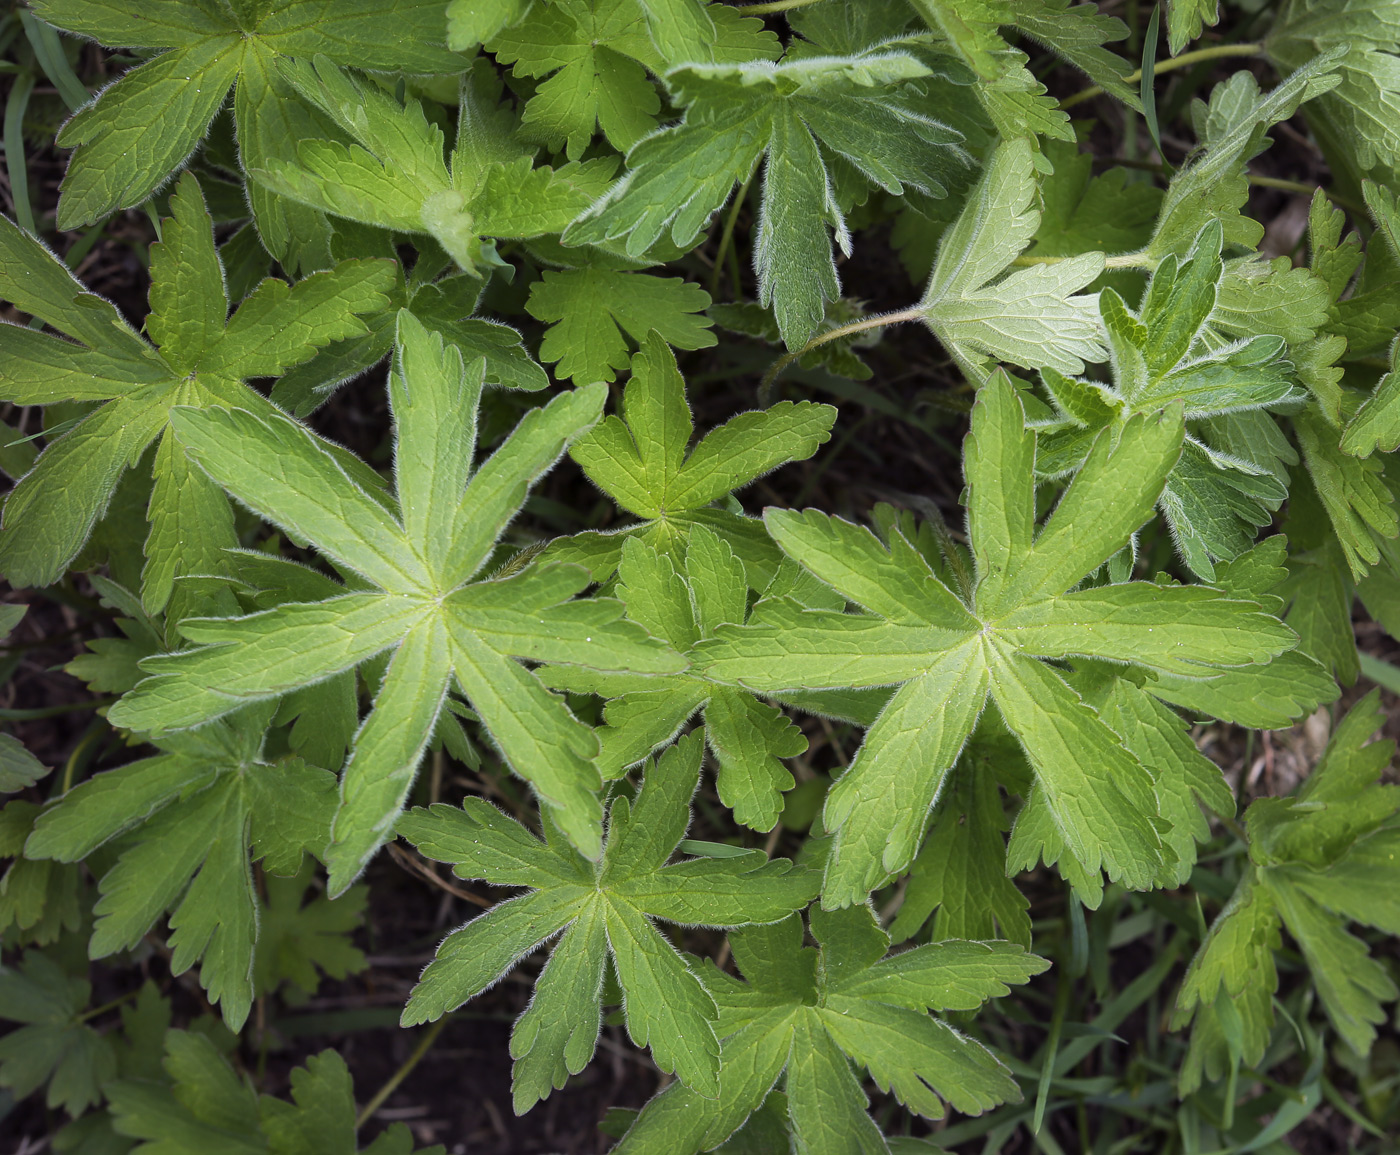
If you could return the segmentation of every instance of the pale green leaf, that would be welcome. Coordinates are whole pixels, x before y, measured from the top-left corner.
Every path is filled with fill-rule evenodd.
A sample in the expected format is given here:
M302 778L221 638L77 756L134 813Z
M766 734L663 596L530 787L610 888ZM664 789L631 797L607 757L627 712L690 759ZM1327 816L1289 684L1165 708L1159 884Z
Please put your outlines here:
M62 146L76 149L62 182L58 227L71 229L100 220L113 211L142 203L194 151L235 80L244 54L240 35L226 32L164 54L128 72L66 123L56 138Z
M1024 747L1058 835L1066 849L1088 873L1104 869L1110 878L1137 889L1150 888L1163 858L1160 842L1153 821L1156 809L1151 777L1093 710L1049 667L1020 656L1002 653L991 664L991 692L1008 725ZM1019 822L1008 853L1008 865L1022 867L1030 864L1041 847L1018 838Z
M1102 254L1088 253L1056 263L1016 270L996 281L1030 243L1040 224L1031 146L1025 139L1006 141L996 150L957 221L944 235L930 280L920 303L923 318L972 381L985 382L994 361L1003 360L1030 368L1050 367L1066 373L1082 372L1085 362L1103 359L1091 296L1074 296L1104 271Z
M953 766L987 698L987 666L980 638L947 650L898 692L871 727L854 762L827 795L823 818L826 828L836 833L823 888L823 905L829 908L859 903L889 875L903 871L914 857L948 770Z
M422 755L433 732L449 686L448 638L440 622L431 620L411 629L393 656L370 713L355 738L354 749L341 777L341 800L325 855L329 870L328 893L338 896L357 878L379 847L393 836L394 822L402 809Z
M172 216L164 221L160 241L151 248L151 286L146 330L175 375L185 377L223 336L228 306L222 267L214 246L213 227L199 184L191 174L184 175L170 201Z

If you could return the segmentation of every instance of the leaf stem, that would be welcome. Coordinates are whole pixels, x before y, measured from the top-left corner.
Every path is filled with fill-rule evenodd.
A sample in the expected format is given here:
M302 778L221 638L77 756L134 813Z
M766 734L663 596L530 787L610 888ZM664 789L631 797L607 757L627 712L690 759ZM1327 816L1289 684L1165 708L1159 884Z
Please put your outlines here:
M1138 252L1105 257L1105 269L1128 268L1154 269L1157 264L1157 259L1143 252ZM1011 262L1011 266L1024 267L1055 264L1074 258L1070 256L1019 256ZM1074 254L1075 257L1084 254Z
M744 15L753 16L759 16L782 13L794 9L805 7L820 2L820 0L771 0L771 2L737 6L737 11Z
M122 995L110 1001L83 1013L73 1020L77 1023L85 1023L117 1008L138 995L141 992L137 989L129 991Z
M825 331L812 338L801 349L789 352L777 359L764 375L759 388L760 403L767 404L778 376L791 364L815 349L840 338L890 325L923 318L927 311L920 305L905 310L872 316Z
M1247 179L1249 184L1254 186L1288 191L1311 196L1320 189L1327 198L1340 207L1353 214L1365 214L1367 210L1361 205L1342 195L1305 182L1248 174Z
M1263 45L1258 43L1242 44L1222 44L1196 50L1155 64L1154 75L1179 69L1207 60L1234 57L1251 57L1263 54ZM1060 101L1060 109L1065 110L1104 94L1104 89L1096 84ZM1135 83L1141 80L1143 73L1140 69L1123 77L1124 83Z
M355 1125L357 1129L363 1126L416 1067L425 1056L452 1017L451 1015L445 1015L424 1033L415 1049L358 1114Z
M709 289L712 300L717 299L720 281L726 258L730 249L739 213L745 201L753 179L752 172L741 186L726 220L715 257ZM740 296L740 286L736 275L732 287L734 300Z

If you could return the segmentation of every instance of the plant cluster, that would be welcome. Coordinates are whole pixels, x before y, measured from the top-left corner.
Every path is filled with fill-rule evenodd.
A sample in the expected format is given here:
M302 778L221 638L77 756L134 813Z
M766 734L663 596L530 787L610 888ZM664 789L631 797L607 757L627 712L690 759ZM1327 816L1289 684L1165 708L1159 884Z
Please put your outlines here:
M206 0L33 0L0 19L10 81L4 139L12 216L0 218L0 468L12 478L0 525L8 677L23 691L26 629L74 614L76 700L0 712L9 724L96 710L84 735L38 750L1 733L0 1018L0 1117L41 1089L61 1153L408 1155L427 1139L398 1122L369 1142L356 1136L449 1022L519 967L533 993L509 1034L514 1110L522 1117L592 1064L605 1029L619 1028L665 1078L654 1097L603 1121L620 1155L769 1151L863 1155L954 1149L1273 1151L1322 1104L1377 1152L1399 1122L1400 787L1390 783L1379 695L1340 697L1362 674L1400 691L1400 670L1358 649L1352 608L1400 636L1400 0L1173 0L1165 5L1020 0ZM442 940L401 1007L402 1028L431 1024L399 1074L358 1113L349 1065L332 1048L271 1079L272 1016L370 965L353 943L392 857L483 909ZM888 504L833 498L819 472L881 405L929 448ZM1265 796L1201 751L1303 723L1328 740L1312 773ZM841 281L883 245L909 270L908 308L873 314ZM125 242L146 269L146 304L98 295L77 274L86 256ZM1299 226L1283 245L1259 217L1258 188L1289 192ZM1304 148L1327 187L1267 175L1278 141ZM50 219L29 179L54 145L70 151ZM928 382L919 407L895 401L880 378L917 356Z

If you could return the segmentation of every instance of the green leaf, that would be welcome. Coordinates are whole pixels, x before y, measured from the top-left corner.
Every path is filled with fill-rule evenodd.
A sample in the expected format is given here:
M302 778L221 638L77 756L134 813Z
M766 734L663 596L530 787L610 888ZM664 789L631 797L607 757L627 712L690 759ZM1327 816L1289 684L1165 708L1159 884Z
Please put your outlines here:
M975 743L965 752L942 795L928 837L912 865L904 899L889 930L895 942L911 938L933 915L933 941L951 938L1002 937L1029 947L1031 936L1028 902L1004 872L1006 845L1003 832L1007 827L998 791L987 757L979 757Z
M563 394L528 414L496 452L471 473L480 368L467 375L457 354L404 315L391 395L397 421L398 512L359 483L372 470L283 415L224 409L177 409L174 420L190 456L239 500L379 587L376 592L342 592L237 618L186 619L182 632L200 647L148 663L154 675L111 709L113 724L160 733L195 727L248 703L302 691L389 650L389 669L346 765L329 857L332 893L343 892L390 833L454 677L510 766L532 781L560 827L587 856L597 855L601 830L595 738L516 658L569 663L637 674L670 674L684 668L684 659L621 617L619 602L570 602L588 581L576 567L540 567L514 576L472 581L536 480L599 414L604 386Z
M351 942L351 935L362 926L368 897L367 887L354 887L337 899L330 899L314 890L314 863L308 858L293 877L278 877L270 873L263 875L266 901L260 912L257 948L254 963L254 986L259 994L271 993L287 982L310 996L318 990L321 974L340 981L365 970L368 964L364 954ZM308 887L313 897L307 900Z
M23 1024L0 1039L0 1084L20 1100L47 1083L46 1105L51 1108L62 1107L74 1117L102 1100L102 1085L116 1074L115 1055L110 1041L80 1020L88 1001L91 987L86 981L68 976L48 957L34 950L26 952L18 969L0 967L0 1019Z
M786 553L846 599L874 612L852 614L804 609L790 601L762 602L747 625L726 625L692 651L699 674L764 693L903 684L870 729L854 764L827 796L824 823L836 836L826 870L823 901L828 908L856 903L911 862L947 773L956 761L989 693L1031 762L1036 784L1013 838L1011 862L1030 866L1038 852L1057 860L1096 906L1098 869L1145 889L1163 866L1156 789L1138 758L1043 658L1058 660L1105 643L1096 656L1165 671L1190 670L1197 679L1229 665L1266 662L1296 645L1296 636L1255 601L1134 582L1065 593L1121 549L1148 514L1180 450L1181 412L1131 418L1114 439L1103 433L1041 533L1033 539L1034 460L1021 403L1004 375L997 372L978 397L966 459L970 537L979 580L967 605L937 579L896 528L888 551L853 528L817 515L768 514L775 538ZM1219 613L1219 624L1192 635L1193 624ZM1066 624L1062 637L1040 628L1061 616ZM1158 716L1152 724L1174 728L1174 721Z
M632 359L632 374L624 390L622 417L609 416L572 445L571 455L593 482L626 511L643 520L641 525L622 530L623 534L641 536L679 561L684 543L693 525L705 524L720 534L743 560L753 586L763 588L776 570L778 558L760 524L706 507L787 462L809 458L827 439L837 413L832 407L808 402L782 402L765 410L739 414L704 436L687 457L693 427L683 379L662 337L649 335ZM603 577L614 568L622 542L615 537L599 545L608 546ZM550 556L576 560L560 548L575 544L567 540L551 547Z
M134 832L99 882L98 918L90 947L94 958L133 946L170 907L172 969L179 974L202 959L200 978L212 1001L222 1001L225 1019L237 1030L247 1016L253 997L253 957L258 919L248 860L269 855L268 867L295 870L305 847L319 853L328 837L334 785L331 774L293 759L265 761L261 749L267 714L254 711L202 728L196 735L163 741L163 754L100 774L76 787L41 817L25 845L28 856L76 863L117 836ZM295 799L295 818L281 811Z
M762 305L773 305L783 339L790 349L804 345L824 318L823 302L839 297L840 290L830 246L807 224L821 218L846 252L850 240L818 141L856 167L865 178L898 195L907 185L941 198L960 180L968 168L959 133L924 114L905 89L904 82L936 74L909 53L892 51L876 56L828 57L773 63L686 65L672 69L664 79L672 102L687 109L682 123L642 139L628 154L629 172L565 234L569 243L600 243L624 238L628 256L641 256L666 234L681 248L692 248L711 214L723 206L734 186L750 179L761 159L767 157L754 260Z
M653 130L661 103L642 63L653 56L644 9L632 0L607 0L599 5L574 1L537 7L522 20L486 39L499 62L511 65L514 75L548 79L538 86L522 114L522 132L556 150L566 144L569 160L578 160L599 129L613 146L624 152Z
M172 216L163 223L160 241L150 248L152 288L149 296L150 312L145 328L175 375L187 375L223 336L228 308L221 265L214 243L212 218L208 215L199 185L193 176L185 173L170 200Z
M913 6L931 29L946 39L949 46L978 79L973 91L1002 140L1032 139L1039 134L1070 141L1074 138L1069 119L1026 67L1028 59L1025 53L1011 48L998 33L998 25L1017 23L1020 14L1029 11L1033 24L1036 15L1045 16L1026 5L1000 0L913 0ZM1064 36L1063 15L1058 19L1057 38Z
M1400 92L1394 60L1400 37L1395 17L1388 9L1351 0L1293 0L1281 6L1264 43L1271 62L1282 71L1291 71L1343 46L1347 50L1336 65L1338 84L1309 109L1309 120L1331 159L1355 177L1371 169L1393 170L1400 161L1400 134L1396 131L1393 114L1400 106Z
M448 46L455 51L465 51L493 37L524 19L533 5L533 0L491 0L484 4L477 0L451 0L447 9L448 31Z
M289 288L281 281L265 280L224 328L223 269L212 245L212 225L196 180L182 177L153 265L149 332L165 344L158 350L134 335L109 303L85 293L55 257L6 222L0 232L12 278L0 278L0 287L19 308L30 310L90 346L85 349L9 326L0 335L27 333L10 347L29 364L0 381L0 395L35 404L111 398L50 443L7 500L0 540L0 565L13 583L43 585L53 582L84 545L126 471L165 430L173 406L241 405L256 412L277 413L260 394L240 384L242 378L274 373L313 356L322 345L367 330L357 315L383 308L393 275L389 261L350 261ZM167 435L153 458L156 480L147 514L150 524L142 598L153 613L166 607L178 576L223 572L220 552L234 544L227 502ZM172 617L181 617L190 607L177 600Z
M760 1108L785 1069L788 1124L802 1150L818 1152L886 1152L886 1142L865 1111L867 1099L850 1066L867 1069L882 1090L891 1090L916 1113L934 1119L944 1116L944 1102L973 1114L1019 1096L1008 1072L988 1050L928 1015L929 1008L973 1007L1042 971L1048 964L1009 943L944 942L885 957L889 941L866 906L834 913L812 911L812 931L820 951L803 946L802 923L795 915L775 924L744 929L730 936L745 982L711 968L705 977L720 1007L721 1062L718 1098L704 1097L681 1083L662 1090L643 1110L617 1150L622 1155L687 1154L716 1146Z
M707 318L694 316L709 307L711 297L698 286L679 279L603 269L545 271L541 281L532 286L526 309L537 319L551 324L539 350L542 361L557 362L556 374L579 383L614 380L617 370L627 369L630 360L627 338L640 342L653 330L674 347L685 349L708 348L716 343Z
M1381 559L1378 540L1400 536L1400 516L1396 512L1394 496L1381 476L1381 463L1376 457L1356 458L1341 451L1337 431L1313 408L1294 417L1293 422L1308 474L1339 542L1352 577L1359 580Z
M1102 346L1093 315L1093 298L1073 295L1103 273L1103 254L1087 253L1054 263L1006 271L1036 235L1042 217L1037 207L1032 148L1026 140L1004 142L992 156L960 216L944 235L935 265L920 304L922 317L971 380L984 383L997 360L1072 373L1081 372L1085 362L1103 359Z
M273 191L318 210L381 228L431 235L464 271L475 274L481 264L500 265L491 237L531 237L561 231L594 200L612 166L607 162L585 162L560 169L532 168L531 158L516 151L508 157L476 156L471 137L463 133L448 165L444 162L442 130L428 120L422 103L411 98L405 105L386 92L345 74L330 57L317 56L314 63L282 61L281 72L302 97L324 113L355 143L349 146L324 138L302 141L296 162L274 157L250 175Z
M453 863L458 876L533 889L498 906L448 937L411 996L402 1020L409 1025L442 1016L488 987L542 941L568 926L540 978L535 1000L513 1033L517 1110L524 1111L588 1062L596 1045L604 961L611 956L622 989L629 1035L640 1045L649 1045L657 1063L703 1093L715 1094L718 1065L714 1003L689 964L651 924L654 917L707 926L729 927L779 919L811 899L816 878L782 859L771 862L756 852L728 859L690 859L666 866L689 823L689 803L697 782L703 746L698 734L683 739L647 769L634 806L621 797L612 804L607 844L597 865L555 842L544 844L480 800L469 799L460 810L442 805L411 812L400 821L398 830L428 856Z
M238 75L244 50L239 36L231 29L161 55L129 72L66 123L56 139L62 146L76 149L61 184L59 227L67 230L98 221L114 210L141 204L195 150Z
M1108 93L1134 110L1140 111L1140 100L1125 79L1132 72L1124 59L1106 48L1105 44L1123 40L1128 36L1128 28L1120 19L1100 14L1096 4L1084 3L1071 4L1073 0L1021 0L1012 7L1016 27L1077 67Z
M1392 346L1390 369L1377 383L1374 390L1348 422L1342 436L1340 448L1343 453L1358 457L1369 457L1378 450L1389 454L1400 447L1400 347Z
M1204 25L1215 26L1219 20L1218 0L1169 0L1167 8L1167 27L1170 50L1174 56L1180 53L1187 43L1199 37Z
M1192 1040L1192 1061L1182 1075L1187 1090L1204 1074L1215 1078L1227 1062L1258 1063L1273 1023L1272 995L1278 982L1272 953L1278 949L1280 927L1286 927L1300 948L1321 1003L1335 1030L1354 1052L1365 1056L1385 1015L1382 1003L1394 1001L1400 993L1385 969L1345 926L1353 919L1394 934L1400 915L1389 900L1396 874L1396 814L1400 812L1400 790L1377 781L1394 755L1393 741L1367 742L1384 720L1379 707L1379 691L1372 691L1339 722L1317 767L1289 797L1256 799L1246 814L1250 863L1233 898L1221 913L1191 967L1178 1000L1177 1025L1198 1014ZM1246 1033L1243 1047L1232 1055L1217 1023L1221 1010L1217 992L1239 1005ZM1214 1020L1208 1012L1215 998Z

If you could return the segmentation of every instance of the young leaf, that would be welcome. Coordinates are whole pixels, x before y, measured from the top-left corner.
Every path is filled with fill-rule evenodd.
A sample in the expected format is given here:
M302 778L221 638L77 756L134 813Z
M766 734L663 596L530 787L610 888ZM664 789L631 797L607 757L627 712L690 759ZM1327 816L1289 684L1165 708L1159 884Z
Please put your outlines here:
M783 807L783 794L795 781L779 760L805 752L808 742L778 708L732 686L716 684L693 672L643 679L562 667L541 673L547 685L576 692L597 693L611 699L605 710L606 725L597 731L602 746L598 762L604 778L615 778L671 740L696 712L703 712L706 739L718 762L717 786L721 801L733 811L736 821L762 832L773 828ZM629 537L623 548L616 595L628 606L628 616L683 653L723 623L744 624L748 584L743 567L727 543L703 525L691 527L680 568L640 537Z
M1374 690L1339 723L1320 762L1294 794L1286 798L1260 798L1246 814L1250 861L1235 893L1193 961L1177 1003L1176 1024L1196 1018L1188 1062L1182 1073L1183 1090L1193 1089L1203 1075L1217 1079L1231 1063L1258 1063L1273 1025L1272 995L1278 980L1271 956L1284 926L1300 947L1323 1007L1335 1030L1354 1052L1365 1056L1385 1015L1382 1005L1400 994L1385 969L1345 927L1352 920L1391 934L1400 933L1400 906L1394 899L1398 885L1400 789L1377 781L1394 756L1393 741L1367 742L1384 720ZM1231 1053L1221 1024L1232 1011L1243 1021L1245 1045Z
M250 176L276 193L324 212L372 226L413 234L428 234L469 274L500 263L493 238L525 238L561 231L601 193L612 166L609 161L592 161L553 168L533 168L529 151L511 142L504 156L478 147L471 131L461 131L449 165L444 160L444 136L416 99L404 104L387 93L347 74L326 56L317 56L313 64L303 60L280 64L281 76L355 143L349 146L321 137L302 141L294 157L269 157L264 164L250 166ZM464 97L463 116L467 121L476 103Z
M527 893L500 904L446 938L414 989L403 1015L404 1026L437 1019L498 981L518 960L551 937L563 933L512 1036L515 1109L520 1115L585 1067L597 1045L603 967L610 956L622 989L628 1032L636 1044L650 1047L656 1064L708 1097L717 1094L719 1069L714 1002L692 966L651 923L654 918L691 925L729 927L775 921L806 904L816 891L816 875L753 850L724 858L687 859L667 866L689 823L689 803L697 784L703 747L699 734L684 738L647 769L634 804L619 796L611 806L606 846L596 864L554 840L544 843L481 799L467 798L460 809L440 805L407 814L398 830L428 858L451 863L457 876L528 888Z
M1265 97L1251 73L1241 71L1212 91L1209 108L1198 107L1196 119L1201 148L1195 159L1177 171L1166 192L1154 237L1146 250L1149 256L1159 257L1171 252L1184 253L1209 221L1220 220L1224 228L1226 242L1255 249L1263 236L1263 225L1239 214L1249 195L1243 166L1268 145L1267 129L1293 115L1301 105L1336 87L1340 79L1335 71L1346 49L1338 48L1322 53L1294 71Z
M825 303L841 296L836 268L824 230L808 226L823 220L844 252L849 252L849 234L833 190L829 165L817 142L855 167L865 178L897 196L907 186L940 198L961 181L971 164L959 132L925 114L906 90L908 81L934 82L944 78L907 52L889 51L853 57L823 57L772 63L686 65L668 72L665 83L672 102L687 109L680 124L643 139L628 154L629 171L567 231L568 243L598 243L625 238L627 254L639 257L666 234L681 248L691 248L710 217L766 158L754 263L761 305L771 304L788 348L803 346L822 321Z
M373 5L333 6L293 13L291 5L258 5L243 13L194 1L163 5L159 16L137 15L73 0L39 0L34 9L49 23L113 47L139 46L166 50L123 75L66 123L57 136L61 145L76 149L64 178L58 214L60 228L69 229L100 220L117 210L139 205L187 161L234 86L241 162L249 168L263 167L276 157L294 153L297 136L322 133L293 92L276 81L276 62L283 56L309 57L322 52L338 63L373 71L450 74L461 70L462 60L442 47L441 4L431 0L385 0ZM296 268L297 244L316 223L270 199L252 196L252 206L261 237L273 256Z
M976 586L968 604L947 588L901 535L893 532L888 552L867 531L815 512L767 511L765 521L782 550L867 613L845 614L794 609L759 625L721 627L715 640L698 644L695 665L704 675L758 691L901 685L870 730L851 768L826 797L824 822L835 835L822 895L827 908L851 905L910 863L924 832L930 811L989 695L1029 758L1037 784L1011 840L1010 862L1017 867L1064 849L1081 881L1101 870L1133 887L1148 887L1163 863L1152 781L1134 754L1044 659L1091 657L1133 664L1149 670L1206 677L1216 668L1260 664L1296 645L1296 636L1257 605L1202 587L1165 587L1142 582L1075 590L1076 585L1122 547L1146 518L1181 450L1181 407L1131 419L1116 438L1099 435L1082 470L1039 535L1033 538L1033 441L1014 389L1000 372L980 391L965 456Z
M595 737L514 658L560 662L638 673L674 673L685 661L622 617L623 605L612 600L570 601L589 581L580 567L533 567L509 576L475 581L535 480L554 463L570 441L597 420L606 388L600 385L560 396L526 416L498 451L472 470L483 363L464 368L459 352L402 312L390 395L397 427L395 458L399 513L391 512L360 484L331 445L282 415L258 416L244 409L177 410L176 429L186 453L237 499L375 587L310 602L293 602L241 618L186 620L182 632L200 648L147 660L150 677L111 709L113 724L157 734L195 727L251 701L270 699L320 682L382 653L391 654L386 675L346 765L327 858L333 895L343 892L390 834L454 678L513 769L529 779L569 838L590 858L598 852L601 831Z
M1030 143L1019 139L999 145L958 219L943 236L934 268L920 305L924 320L971 380L984 383L996 361L1081 373L1085 362L1102 360L1103 348L1094 316L1094 298L1072 295L1089 285L1105 268L1102 253L1084 253L1059 262L1006 271L1036 234L1041 220Z
M597 268L577 270L545 271L540 282L532 286L526 308L534 318L552 324L539 348L542 361L557 362L556 375L573 379L577 384L614 380L617 370L627 369L630 360L627 337L639 343L653 330L674 347L691 350L715 345L708 318L694 316L710 306L710 295L696 285L678 279Z
M305 848L317 853L324 847L334 806L334 776L295 759L265 760L262 751L267 712L256 708L193 733L162 740L160 754L99 775L77 786L40 817L25 846L27 856L76 863L120 835L133 834L101 879L90 952L96 959L134 946L169 907L173 973L181 973L203 959L199 979L234 1030L241 1027L252 1004L254 951L258 919L249 861L262 858L271 873L296 873Z
M1052 477L1073 468L1099 430L1119 428L1125 420L1179 402L1192 425L1183 454L1167 481L1159 502L1180 556L1196 575L1211 581L1216 560L1229 560L1247 549L1287 495L1286 478L1269 468L1268 443L1239 454L1210 446L1207 419L1256 411L1298 400L1283 336L1261 335L1228 342L1214 331L1220 325L1217 309L1226 274L1220 255L1224 230L1218 221L1206 224L1185 257L1164 256L1153 274L1139 313L1134 313L1111 287L1101 291L1099 306L1110 350L1114 380L1111 387L1063 376L1052 368L1042 369L1042 380L1060 418L1037 429L1037 468Z
M181 574L223 572L223 551L236 544L228 501L189 460L167 427L172 407L232 404L266 415L279 412L242 379L276 374L309 358L331 341L366 333L359 316L385 307L394 269L389 261L348 261L291 285L268 278L225 320L223 276L200 186L187 174L170 200L173 213L153 251L150 332L159 347L146 344L120 321L113 306L85 292L58 259L8 221L0 218L0 249L5 256L0 295L84 343L79 344L12 325L0 326L0 398L20 404L49 404L66 400L99 401L98 406L63 435L54 437L6 500L0 543L0 567L14 585L47 585L57 580L84 545L127 468L139 462L151 441L161 439L155 457L141 598L148 614L165 608Z
M789 1126L798 1151L889 1153L889 1146L865 1111L866 1097L848 1064L866 1069L879 1087L925 1118L942 1118L947 1105L977 1115L1001 1102L1019 1100L1019 1091L1007 1070L989 1051L927 1012L972 1009L1048 968L1048 963L1014 944L947 940L886 957L889 940L866 906L838 912L811 911L811 928L820 950L803 947L802 921L796 914L772 925L753 927L731 934L735 958L747 981L736 979L711 966L704 977L720 1008L721 1064L717 1099L682 1083L666 1088L647 1105L616 1151L620 1155L687 1155L719 1145L757 1111L785 1071Z
M704 525L722 537L744 564L752 587L765 588L781 560L761 526L753 520L712 505L784 463L807 458L826 440L837 413L832 407L810 402L782 402L766 410L740 414L708 434L686 455L694 427L676 360L659 335L652 335L632 358L632 373L624 392L622 417L610 416L572 446L571 455L600 489L641 522L612 535L584 534L551 545L545 558L587 564L599 580L615 569L626 537L636 535L683 567L684 545L693 526Z

